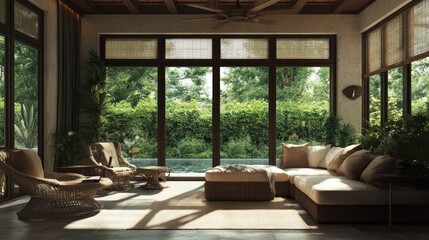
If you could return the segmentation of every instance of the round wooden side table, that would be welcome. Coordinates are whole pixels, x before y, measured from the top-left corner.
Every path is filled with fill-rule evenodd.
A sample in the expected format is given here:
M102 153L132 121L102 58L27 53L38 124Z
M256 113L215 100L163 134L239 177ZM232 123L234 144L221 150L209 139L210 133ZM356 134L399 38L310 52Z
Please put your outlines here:
M147 180L146 184L142 186L143 189L154 190L158 190L168 187L164 185L161 185L159 181L160 175L170 172L168 168L163 166L149 166L147 167L140 167L136 169L137 173L145 176Z

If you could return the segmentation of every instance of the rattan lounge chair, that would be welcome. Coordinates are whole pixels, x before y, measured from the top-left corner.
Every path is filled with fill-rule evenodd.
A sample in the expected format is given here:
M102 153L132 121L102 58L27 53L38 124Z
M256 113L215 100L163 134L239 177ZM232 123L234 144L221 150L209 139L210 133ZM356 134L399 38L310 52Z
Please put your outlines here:
M133 185L129 182L136 175L136 166L129 163L123 156L121 150L120 144L117 142L96 142L91 144L87 145L86 150L87 155L90 160L96 165L100 167L102 176L108 178L112 180L113 184L111 189L126 189L131 187Z
M70 173L53 173L45 172L42 167L41 160L35 151L31 150L15 150L13 151L0 151L0 169L4 171L20 188L25 193L31 197L30 201L16 214L20 220L39 221L56 218L73 217L97 214L103 206L94 199L97 190L105 188L112 184L111 179L103 178L95 182L85 182L86 176L80 174Z

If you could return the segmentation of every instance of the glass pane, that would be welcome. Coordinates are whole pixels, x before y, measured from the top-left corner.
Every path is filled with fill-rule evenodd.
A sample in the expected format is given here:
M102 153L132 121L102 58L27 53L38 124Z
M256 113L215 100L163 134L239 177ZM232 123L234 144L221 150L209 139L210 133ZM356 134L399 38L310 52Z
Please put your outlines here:
M0 91L0 147L4 147L5 145L5 90L5 38L2 36L0 36ZM0 198L4 197L5 196L6 186L6 180L4 172L3 173L0 169Z
M412 68L411 96L412 102L412 114L415 115L420 113L424 113L427 108L429 108L429 57L421 60L413 62L411 66Z
M14 101L15 105L15 148L29 148L37 151L38 141L38 70L38 50L17 42L15 44L14 63L15 97Z
M5 23L6 15L6 0L0 0L0 22Z
M401 63L403 59L403 19L401 14L388 22L385 26L385 32L384 36L385 40L384 56L385 62L385 66L389 66L395 64Z
M381 68L381 32L380 28L378 28L367 35L367 57L366 61L367 65L367 73L375 71Z
M174 173L203 173L212 166L211 156L212 158L212 68L208 67L167 67L166 72L166 164Z
M106 70L106 83L108 94L108 105L105 117L106 133L110 141L116 141L120 142L124 157L128 159L131 163L139 167L148 166L154 166L158 165L157 160L157 133L158 129L157 116L158 112L157 103L157 67L108 67Z
M105 58L108 59L157 59L157 39L141 39L143 38L135 39L128 39L124 38L120 39L116 39L112 38L113 39L106 39L105 44Z
M212 39L166 39L166 59L212 59Z
M402 67L400 67L388 71L388 120L396 120L400 119L403 115L403 71Z
M288 39L277 39L276 46L277 44L277 58L280 59L329 59L329 39L304 39L306 38L300 39L290 38Z
M323 127L325 118L329 116L330 88L330 71L329 67L278 67L276 71L276 128L277 136L276 140L277 156L281 156L283 152L281 145L283 143L291 143L296 144L304 142L309 142L312 144L323 144L323 133L327 131ZM276 166L280 166L279 161Z
M381 122L381 80L380 75L374 75L369 78L369 124L372 126L380 126Z
M221 39L221 59L268 59L268 39Z
M221 110L220 114L221 132L221 164L268 164L268 67L223 67L220 69L221 75Z
M36 39L40 38L39 37L39 17L36 13L29 9L25 6L21 4L17 1L15 1L14 4L14 28L19 31L27 35Z
M406 14L407 20L406 19L407 27L407 37L406 41L407 47L407 57L412 57L429 51L429 17L428 19L429 11L429 0L421 1L410 9Z

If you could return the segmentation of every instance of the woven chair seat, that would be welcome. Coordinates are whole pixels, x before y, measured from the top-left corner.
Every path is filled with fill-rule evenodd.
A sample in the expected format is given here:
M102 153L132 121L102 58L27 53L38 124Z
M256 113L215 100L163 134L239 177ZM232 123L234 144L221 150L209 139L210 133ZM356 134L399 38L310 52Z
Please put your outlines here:
M17 213L19 220L36 221L41 221L49 219L83 216L97 213L103 206L94 199L96 192L112 185L112 181L107 178L102 178L97 182L85 182L86 176L74 173L56 173L44 172L41 166L41 161L36 152L29 150L21 150L8 153L0 151L0 169L4 171L20 188L25 193L31 197L30 201ZM42 177L29 175L31 173L38 173L43 175ZM25 172L19 170L23 165Z

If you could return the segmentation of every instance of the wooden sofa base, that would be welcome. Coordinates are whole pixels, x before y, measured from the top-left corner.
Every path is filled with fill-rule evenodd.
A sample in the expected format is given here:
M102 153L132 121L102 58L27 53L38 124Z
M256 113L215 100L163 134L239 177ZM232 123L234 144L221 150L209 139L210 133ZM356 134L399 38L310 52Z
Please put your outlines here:
M219 182L205 181L205 197L207 200L228 201L265 201L272 200L274 196L271 195L270 187L268 182ZM276 182L275 186L276 190L276 196L285 197L289 192L289 182Z
M388 223L389 216L388 205L319 205L317 204L300 190L295 187L295 198L312 217L316 221L319 223ZM392 208L392 223L429 223L429 205L420 206L416 205L412 206L408 205L394 205Z

